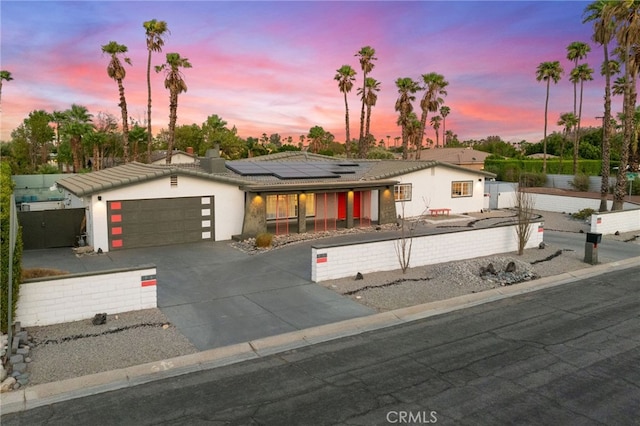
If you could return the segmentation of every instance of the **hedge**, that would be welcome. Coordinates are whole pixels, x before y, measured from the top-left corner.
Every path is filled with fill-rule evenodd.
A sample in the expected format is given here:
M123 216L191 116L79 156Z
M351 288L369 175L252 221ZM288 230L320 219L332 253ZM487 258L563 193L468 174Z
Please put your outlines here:
M497 179L502 181L517 182L521 174L526 173L543 173L543 159L495 159L487 158L484 163L484 170L493 173L497 174ZM563 159L561 164L559 158L547 159L547 168L546 173L551 174L573 174L573 163L572 159ZM578 170L578 174L584 174L590 176L600 176L602 160L586 160L582 159L577 161ZM618 165L612 162L611 167Z
M9 284L8 280L9 274L10 207L14 184L11 178L11 169L7 160L0 162L0 330L5 334L8 330L7 324L8 318L8 298ZM12 297L12 318L15 318L15 312L19 295L19 287L21 279L22 245L21 229L18 229L16 244L13 256Z

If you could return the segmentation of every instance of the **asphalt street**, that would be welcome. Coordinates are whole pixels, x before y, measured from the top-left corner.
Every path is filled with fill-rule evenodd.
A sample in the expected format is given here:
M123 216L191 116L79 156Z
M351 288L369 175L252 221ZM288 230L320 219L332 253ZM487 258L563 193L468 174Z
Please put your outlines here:
M637 425L640 413L640 266L634 266L551 288L476 306L409 323L293 350L245 362L46 406L2 416L1 425L66 424L137 425L156 424L367 425L401 424L532 425Z

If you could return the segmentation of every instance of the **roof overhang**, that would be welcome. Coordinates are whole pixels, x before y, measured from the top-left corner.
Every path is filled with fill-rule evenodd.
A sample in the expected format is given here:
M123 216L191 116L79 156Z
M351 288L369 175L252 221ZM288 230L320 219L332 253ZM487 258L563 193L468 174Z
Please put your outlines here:
M373 181L351 181L329 182L315 182L303 183L281 184L255 184L241 185L239 189L249 192L272 193L287 193L307 191L312 192L341 192L351 190L367 190L391 187L399 183L397 180L377 180Z

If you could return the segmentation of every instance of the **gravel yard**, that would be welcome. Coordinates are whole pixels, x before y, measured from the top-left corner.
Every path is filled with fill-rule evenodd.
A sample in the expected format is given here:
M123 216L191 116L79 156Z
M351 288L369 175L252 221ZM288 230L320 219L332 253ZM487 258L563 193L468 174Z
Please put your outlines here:
M101 372L193 353L198 350L171 325L159 308L108 316L106 324L94 326L91 320L87 320L41 327L32 327L27 330L32 338L32 360L28 369L30 376L28 386ZM590 267L582 261L582 253L563 251L547 244L544 249L527 249L522 257L514 253L410 269L404 275L400 270L367 274L359 281L352 277L324 282L320 284L356 301L381 311L385 311L487 290L501 285L499 277L493 276L480 277L480 271L491 263L496 272L503 272L512 261L516 273L529 278L549 276ZM590 228L585 222L574 220L560 213L537 212L544 216L545 229L572 232L585 232ZM489 213L480 213L468 216L467 221L491 219L500 221L514 214L508 211L498 211ZM605 237L621 240L633 238L634 233ZM304 238L293 236L291 241L283 239L282 244L292 244ZM446 225L465 226L464 220ZM430 225L435 226L444 225L436 221ZM362 230L351 230L348 232L362 232Z

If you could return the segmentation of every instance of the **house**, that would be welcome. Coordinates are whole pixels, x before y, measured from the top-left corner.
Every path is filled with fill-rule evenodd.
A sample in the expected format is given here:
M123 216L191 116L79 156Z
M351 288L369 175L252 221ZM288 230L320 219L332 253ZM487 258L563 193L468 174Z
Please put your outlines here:
M397 216L412 217L423 215L427 208L447 208L452 213L479 211L484 207L484 178L494 178L493 174L433 161L367 160L341 159L303 152L286 152L271 155L227 162L214 154L199 158L198 167L132 163L95 172L62 178L56 184L64 190L69 207L84 207L86 211L86 226L87 242L97 249L104 251L209 240L214 241L251 237L267 231L277 234L311 232L397 222Z
M484 170L484 161L491 154L489 153L473 149L471 147L465 148L457 147L445 148L429 149L420 150L420 161L435 161L452 164L476 170Z
M197 157L198 156L194 155L193 148L188 147L186 152L179 150L172 151L171 164L197 164ZM151 164L159 164L161 165L166 164L166 159L168 154L167 151L154 151L151 155Z

